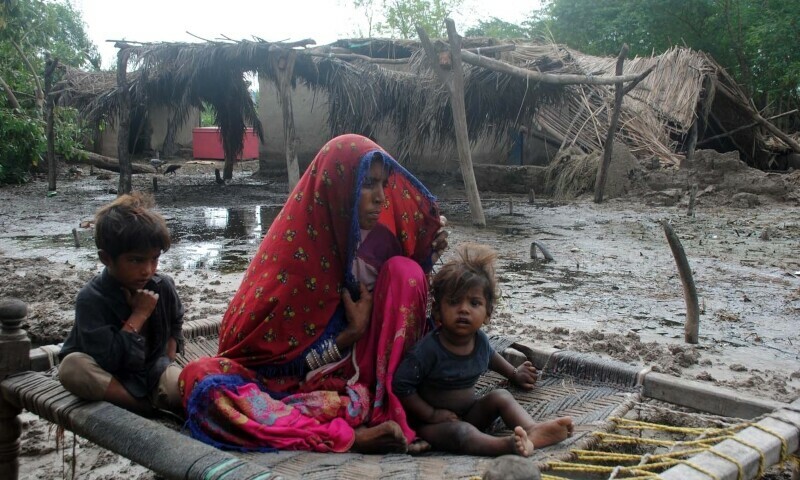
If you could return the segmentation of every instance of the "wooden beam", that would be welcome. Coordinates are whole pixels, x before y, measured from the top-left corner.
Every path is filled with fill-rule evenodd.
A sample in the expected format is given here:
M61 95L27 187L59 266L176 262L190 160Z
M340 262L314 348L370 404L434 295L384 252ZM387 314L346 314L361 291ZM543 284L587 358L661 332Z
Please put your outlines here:
M595 183L594 200L595 203L602 203L608 168L611 162L613 151L613 145L619 119L623 96L623 84L620 82L615 84L615 96L614 107L604 146L604 152L602 162L598 170ZM617 78L621 76L623 69L623 64L629 48L627 44L623 44L616 63L616 74Z
M75 149L73 157L67 160L68 163L79 163L91 165L106 170L116 172L120 171L119 161L112 157L105 156L91 152ZM153 174L157 173L156 169L149 165L135 163L131 163L131 174Z
M45 66L44 75L45 91L44 89L45 102L46 139L47 143L46 151L47 167L48 191L56 191L57 165L55 155L55 144L54 121L55 97L51 92L53 85L53 78L59 63L58 59L53 59L48 55Z
M582 75L566 74L552 74L533 71L513 66L501 61L462 50L460 57L464 62L479 66L495 71L543 83L562 85L587 84L596 85L613 85L623 82L641 81L651 70L635 75L620 75L613 77L602 77Z
M461 61L461 39L455 29L455 25L452 19L445 19L450 44L449 49L451 60L450 71L446 72L439 63L439 58L426 32L419 25L416 28L427 57L436 75L444 85L449 93L454 125L460 167L471 212L472 224L481 227L485 226L486 222L480 199L475 177L471 156L466 118L464 91L464 79Z

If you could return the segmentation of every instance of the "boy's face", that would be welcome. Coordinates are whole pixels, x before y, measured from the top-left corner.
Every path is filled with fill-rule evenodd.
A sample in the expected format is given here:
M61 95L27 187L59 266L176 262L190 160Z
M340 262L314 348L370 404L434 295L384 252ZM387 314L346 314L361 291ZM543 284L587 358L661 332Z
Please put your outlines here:
M109 274L122 284L122 286L132 291L143 288L156 272L161 251L160 247L138 251L132 251L121 254L116 259L112 259L108 253L102 250L98 253L102 262L108 269Z
M482 286L476 286L469 290L463 298L459 299L453 299L443 298L440 305L440 316L441 328L453 336L470 336L475 334L488 319L487 308L487 303Z

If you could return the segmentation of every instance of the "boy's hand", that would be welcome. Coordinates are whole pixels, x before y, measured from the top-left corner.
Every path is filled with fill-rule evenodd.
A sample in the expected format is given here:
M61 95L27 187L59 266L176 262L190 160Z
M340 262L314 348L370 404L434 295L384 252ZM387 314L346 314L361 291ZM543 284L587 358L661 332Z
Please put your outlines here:
M534 386L538 378L538 370L534 367L530 361L527 361L516 368L516 373L511 379L515 384L521 388L529 390L534 388Z
M449 410L445 409L434 409L430 417L426 419L427 423L433 424L451 422L458 420L458 416L453 412Z
M142 316L145 321L148 319L154 310L159 298L159 294L149 290L143 289L138 289L134 292L132 292L127 289L123 288L123 290L126 300L132 311L132 315Z

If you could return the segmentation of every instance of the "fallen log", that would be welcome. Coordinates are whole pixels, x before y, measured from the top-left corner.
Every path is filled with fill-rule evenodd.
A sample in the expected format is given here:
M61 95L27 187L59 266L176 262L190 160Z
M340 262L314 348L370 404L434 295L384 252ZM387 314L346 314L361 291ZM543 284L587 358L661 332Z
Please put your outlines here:
M67 160L70 163L79 163L91 165L95 167L119 173L120 169L118 159L101 155L91 152L76 149L73 156ZM132 173L137 174L153 174L157 173L156 169L148 165L138 164L133 163L132 166Z

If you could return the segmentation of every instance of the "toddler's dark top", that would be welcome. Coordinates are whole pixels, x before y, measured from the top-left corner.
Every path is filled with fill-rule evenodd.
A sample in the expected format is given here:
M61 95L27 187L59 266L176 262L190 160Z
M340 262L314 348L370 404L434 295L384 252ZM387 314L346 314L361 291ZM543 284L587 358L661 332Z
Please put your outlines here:
M474 386L480 376L488 370L491 357L494 352L485 333L479 329L476 334L475 347L470 355L457 355L447 350L442 344L439 337L440 330L436 329L428 334L413 347L405 356L394 375L393 384L394 393L400 398L415 393L422 386L433 389L452 390L468 388Z
M63 345L59 355L62 359L70 353L81 352L89 355L105 370L113 375L134 397L142 398L157 386L160 376L171 362L166 351L168 340L175 337L179 354L183 348L182 322L184 310L172 280L168 275L155 274L144 288L159 294L159 299L153 312L139 334L122 330L122 326L132 313L119 283L106 269L87 283L78 294L76 302L75 323Z

